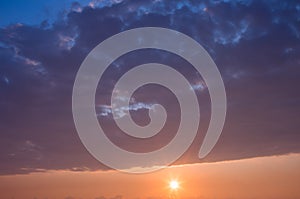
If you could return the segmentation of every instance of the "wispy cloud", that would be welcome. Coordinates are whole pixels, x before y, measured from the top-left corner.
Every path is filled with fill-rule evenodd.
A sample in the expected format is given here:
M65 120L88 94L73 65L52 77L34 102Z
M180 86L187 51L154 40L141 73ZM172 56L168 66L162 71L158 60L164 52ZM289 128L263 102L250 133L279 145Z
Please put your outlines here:
M121 107L114 110L116 114L117 118L116 119L124 117L128 111L136 111L144 109L144 110L148 110L152 109L153 105L154 104L150 104L141 102L136 102L132 104L131 104L128 106ZM108 116L108 117L112 118L112 107L108 105L99 105L96 107L100 110L97 113L98 116L100 117L104 117Z

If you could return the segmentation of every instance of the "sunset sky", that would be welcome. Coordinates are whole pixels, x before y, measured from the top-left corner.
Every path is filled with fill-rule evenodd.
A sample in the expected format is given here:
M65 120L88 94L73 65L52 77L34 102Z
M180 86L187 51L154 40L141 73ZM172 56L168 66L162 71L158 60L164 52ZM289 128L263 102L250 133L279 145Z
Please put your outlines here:
M60 0L38 1L9 0L0 2L0 199L138 199L149 198L158 199L172 198L225 199L300 199L300 89L300 2L295 0L206 0L200 1L128 0ZM180 111L179 103L169 89L156 85L143 86L135 92L128 108L134 121L141 126L149 123L148 111L155 102L164 106L168 114L167 122L161 132L148 139L136 139L124 134L116 124L112 115L110 100L113 87L123 74L138 65L153 62L160 63L170 66L184 75L188 80L199 101L201 112L201 118L198 133L190 148L169 168L147 174L128 174L113 170L96 160L87 150L81 142L76 130L72 114L72 91L76 74L81 64L90 51L100 43L111 36L124 31L140 27L159 27L172 29L188 35L204 47L216 64L224 81L227 97L227 115L221 136L213 150L203 159L199 159L197 155L210 121L210 97L205 82L193 66L184 59L170 52L152 49L137 50L123 55L113 62L105 72L97 88L95 109L99 123L107 131L106 135L113 143L126 150L138 153L142 153L159 149L172 140L178 128ZM177 179L180 187L175 191L170 190L169 181ZM120 109L117 116L122 117L124 112Z

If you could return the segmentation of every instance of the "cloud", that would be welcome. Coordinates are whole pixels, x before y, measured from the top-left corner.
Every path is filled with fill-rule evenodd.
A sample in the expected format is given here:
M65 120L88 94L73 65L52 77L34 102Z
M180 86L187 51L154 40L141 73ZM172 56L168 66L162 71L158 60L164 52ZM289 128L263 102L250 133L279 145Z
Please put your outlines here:
M126 97L128 95L126 91L122 91L114 89L114 93L118 94L117 95L115 101L116 103L120 103L128 101L130 102L129 106L122 106L118 108L116 108L115 107L116 119L124 117L128 112L143 110L148 110L152 109L153 104L151 103L146 103L135 101L137 100L133 97L130 98ZM99 117L107 116L112 119L113 119L112 110L112 105L100 104L96 106L96 112Z
M195 91L202 91L206 89L207 87L204 81L199 81L198 79L198 81L192 84L191 85L191 89Z
M215 161L299 152L299 127L300 96L296 86L300 84L299 75L300 58L299 22L300 4L296 1L226 1L228 0L198 2L194 1L92 1L88 7L74 3L64 18L60 18L50 25L28 25L20 23L0 28L0 161L1 174L26 173L41 169L95 170L100 169L107 169L88 154L77 135L72 118L71 101L73 83L80 65L88 53L99 43L112 35L128 29L147 26L155 26L169 28L183 32L198 41L210 53L223 76L228 98L228 112L225 127L217 146L204 161ZM175 97L165 89L154 87L143 89L133 96L134 100L129 107L119 108L118 115L122 117L125 110L130 111L137 122L147 123L148 116L142 111L147 111L157 101L165 105L168 111L169 123L167 135L155 139L155 145L142 142L134 145L136 140L128 140L114 125L111 118L110 95L114 84L120 76L134 66L148 62L159 62L171 66L189 78L192 87L198 94L201 110L201 119L199 133L196 141L178 163L198 162L197 153L205 132L210 115L210 107L209 94L201 77L186 61L170 53L159 51L146 50L134 53L128 53L112 64L105 73L106 76L100 82L96 97L99 123L105 123L107 129L121 146L128 147L133 151L142 145L146 150L161 146L172 138L172 132L176 132L178 109ZM158 98L150 101L148 96L154 96Z
M140 102L138 102L125 107L121 107L117 109L115 109L116 115L117 116L116 119L121 118L125 116L127 111L137 111L141 109L151 110L150 109L152 108L152 104L148 104ZM101 117L102 116L108 116L112 118L112 107L107 105L100 105L97 107L101 110L98 111L100 112L96 114Z
M64 49L70 50L75 44L76 37L79 35L76 35L72 37L73 36L68 36L60 34L58 36L60 41L59 44L60 47Z

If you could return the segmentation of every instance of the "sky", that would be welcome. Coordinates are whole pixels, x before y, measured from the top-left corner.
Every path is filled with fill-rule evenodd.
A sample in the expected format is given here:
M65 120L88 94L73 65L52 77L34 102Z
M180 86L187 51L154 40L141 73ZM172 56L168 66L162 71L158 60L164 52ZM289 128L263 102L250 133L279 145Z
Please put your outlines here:
M300 159L299 153L291 155L266 157L221 162L215 163L205 163L174 166L170 168L147 174L139 175L121 173L116 171L93 171L77 172L64 170L35 173L28 175L7 175L0 178L0 189L2 198L15 198L30 199L39 198L44 199L48 198L67 199L125 199L129 198L164 199L172 198L171 195L175 194L175 198L192 199L214 199L218 198L223 199L238 199L242 198L249 199L278 199L282 198L293 199L299 198L300 172L298 168ZM168 186L169 181L175 179L179 182L180 189L175 193L172 193Z
M72 90L77 71L84 59L93 48L106 39L115 34L138 27L162 27L179 31L189 36L201 44L216 63L224 81L227 97L227 114L225 124L219 140L209 155L200 160L197 155L209 123L210 115L210 101L207 87L203 79L188 62L178 56L164 51L149 49L127 53L114 61L106 71L97 88L95 109L99 123L109 132L107 136L119 146L131 151L140 152L156 150L171 140L178 127L179 106L173 94L164 88L153 85L143 87L134 94L129 110L133 119L137 124L145 125L150 121L147 113L153 103L159 103L165 106L168 113L166 125L159 134L148 140L136 140L124 134L115 124L110 107L110 98L114 85L125 72L140 64L155 62L166 64L180 72L188 79L200 102L201 114L200 126L195 140L186 153L175 162L174 166L180 168L185 176L194 176L187 165L194 168L208 170L212 167L223 167L215 170L220 176L239 168L236 175L248 177L254 169L250 187L258 188L257 183L259 176L266 175L273 182L267 185L271 190L290 178L299 184L299 173L294 165L300 165L299 153L300 149L300 94L299 90L300 80L300 2L295 0L286 1L278 0L206 0L202 1L126 0L89 0L79 1L65 0L39 1L35 0L29 1L0 1L0 191L4 198L21 197L13 194L32 186L25 197L30 198L99 197L114 197L120 195L126 198L162 197L163 190L151 194L150 191L140 196L122 191L122 185L115 182L123 178L134 184L147 185L143 177L122 176L96 160L84 147L76 131L72 114ZM46 190L54 190L55 184L69 174L72 183L61 181L66 186L70 186L74 190L76 180L80 181L82 175L89 179L84 186L96 180L96 176L100 175L100 184L105 182L106 171L112 177L109 185L116 184L116 193L110 193L105 187L102 193L95 192L91 195L66 193L51 197ZM214 187L220 188L224 185L206 185L208 198L237 198L246 196L246 190L240 195L221 195L210 195L209 188ZM285 198L300 198L294 186L276 190ZM41 184L44 192L36 195L33 187L40 178L42 182L47 181L49 173L53 178L50 184ZM144 178L162 183L169 170ZM246 182L234 181L235 177L227 175L224 179L232 180L242 187L249 187ZM276 196L260 194L248 198L276 198ZM216 179L217 175L209 170L206 179ZM201 195L194 188L188 197L197 197ZM198 179L187 183L191 186L202 182ZM262 173L265 167L274 169ZM141 177L141 182L129 180ZM120 118L124 113L122 109L118 111ZM277 161L281 162L280 166L273 168ZM33 181L26 185L27 178ZM287 175L281 174L288 171ZM233 184L229 190L233 190Z
M35 25L39 24L43 21L47 21L50 23L52 23L59 19L63 14L68 12L72 6L73 0L54 0L44 1L34 0L28 1L16 0L11 1L1 1L0 16L1 20L0 24L2 27L18 23L22 23L30 25ZM84 1L80 1L80 4L87 6L91 2L87 0L86 1L82 0Z

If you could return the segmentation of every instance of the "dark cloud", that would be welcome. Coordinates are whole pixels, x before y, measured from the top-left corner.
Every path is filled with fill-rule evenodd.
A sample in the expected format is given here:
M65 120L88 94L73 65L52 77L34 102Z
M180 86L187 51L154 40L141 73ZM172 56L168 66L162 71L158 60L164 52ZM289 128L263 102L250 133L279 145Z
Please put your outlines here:
M150 26L166 27L180 31L192 37L204 46L214 59L221 72L224 79L228 97L228 115L223 133L216 147L204 161L215 161L299 152L300 135L299 131L300 93L298 88L300 71L300 5L298 1L241 1L213 0L200 2L196 1L94 1L86 8L75 2L66 16L49 25L46 20L39 26L17 24L0 28L0 161L0 174L17 173L25 173L50 169L67 169L76 171L101 169L108 169L91 157L81 143L77 135L72 118L71 102L72 88L76 73L85 56L99 43L112 35L131 28ZM198 88L197 94L201 102L202 119L198 137L190 149L178 162L183 163L198 162L197 154L208 123L209 115L209 96L201 78L188 63L169 53L156 51L143 51L126 55L115 61L106 73L107 77L103 81L103 87L98 89L96 108L99 114L99 120L110 130L112 139L121 146L133 151L144 145L143 151L159 147L171 139L176 128L176 114L170 114L168 130L160 133L153 144L144 142L136 144L122 133L114 125L109 108L109 97L114 84L121 75L135 65L154 61L173 66L188 77L194 88ZM178 105L173 95L163 88L149 87L141 90L134 95L135 100L129 108L137 123L146 124L149 119L146 114L150 104L157 101L167 106L172 113L177 113ZM154 92L158 97L155 101L146 101Z

